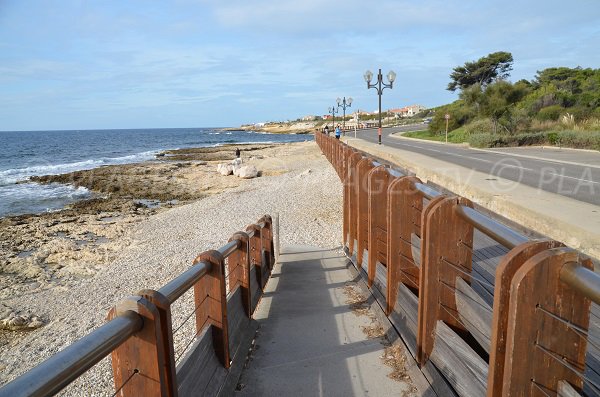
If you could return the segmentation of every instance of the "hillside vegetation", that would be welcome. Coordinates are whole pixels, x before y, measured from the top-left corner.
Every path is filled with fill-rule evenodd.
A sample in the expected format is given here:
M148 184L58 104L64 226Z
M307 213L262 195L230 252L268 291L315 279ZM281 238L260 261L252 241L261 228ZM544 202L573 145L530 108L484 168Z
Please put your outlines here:
M477 147L514 146L547 144L600 150L600 69L556 67L540 70L532 80L521 80L514 83L506 80L512 67L512 54L504 52L492 54L454 69L448 89L452 91L459 90L459 101L437 108L429 129L427 137L433 139L444 135L446 125L445 114L450 114L449 127L452 142L467 142Z

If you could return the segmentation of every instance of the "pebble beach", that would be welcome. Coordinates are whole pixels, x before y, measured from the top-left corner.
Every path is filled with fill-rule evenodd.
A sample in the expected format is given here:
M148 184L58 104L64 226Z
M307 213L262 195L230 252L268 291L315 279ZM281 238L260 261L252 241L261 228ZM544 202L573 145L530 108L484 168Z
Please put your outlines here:
M178 170L183 170L178 178L182 185L172 186L182 197L160 197L161 201L170 200L168 204L156 208L144 207L120 200L118 209L100 208L93 211L57 211L54 221L65 215L69 221L62 228L68 233L71 227L79 233L94 233L90 244L66 243L55 259L61 267L47 274L45 265L40 273L18 274L18 262L26 263L27 258L17 258L26 243L16 248L7 241L17 228L39 221L37 239L43 239L44 231L56 226L50 216L0 223L0 251L3 268L0 295L5 310L30 316L44 325L27 330L0 330L0 385L13 379L104 323L109 309L121 299L145 288L157 289L188 268L199 252L222 246L235 231L242 230L265 214L280 216L280 245L304 244L327 248L340 246L342 223L342 186L337 176L314 142L262 146L248 155L248 161L255 165L261 173L258 178L244 180L231 176L218 175L214 169L218 159L200 160L188 153L189 157L172 157L168 163L140 163L137 168L168 167L171 171L164 175L166 184ZM111 396L114 392L110 361L108 357L63 391L62 395ZM193 335L191 325L183 320L193 308L190 294L186 294L173 306L173 328L183 325L175 336L175 352L177 357ZM65 239L57 230L51 236ZM73 183L78 184L77 179L70 176Z

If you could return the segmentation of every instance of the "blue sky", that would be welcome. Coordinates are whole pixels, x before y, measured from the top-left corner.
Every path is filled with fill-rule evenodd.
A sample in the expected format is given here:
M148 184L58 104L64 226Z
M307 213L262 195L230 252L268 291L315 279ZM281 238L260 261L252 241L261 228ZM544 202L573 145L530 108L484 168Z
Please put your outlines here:
M511 51L515 60L511 80L532 79L536 71L553 66L600 67L600 0L493 1L475 0L418 1L388 0L377 1L267 0L82 1L68 0L46 1L0 0L0 130L22 130L229 126L252 122L292 119L308 114L324 114L339 95L354 97L353 109L375 110L378 104L375 90L367 90L362 76L365 70L394 70L398 76L393 90L384 91L383 108L397 107L415 103L431 107L453 101L457 95L445 90L451 68L496 51Z

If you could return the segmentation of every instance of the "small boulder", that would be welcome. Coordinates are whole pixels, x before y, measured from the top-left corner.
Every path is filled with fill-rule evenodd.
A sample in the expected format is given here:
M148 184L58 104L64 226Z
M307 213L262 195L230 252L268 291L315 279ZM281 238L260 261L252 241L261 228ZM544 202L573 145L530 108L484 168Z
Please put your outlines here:
M230 164L218 164L217 167L217 172L221 173L220 174L225 176L230 175L232 174L234 170L232 165Z
M254 178L258 176L258 171L256 167L252 165L245 165L236 170L236 176L246 179Z

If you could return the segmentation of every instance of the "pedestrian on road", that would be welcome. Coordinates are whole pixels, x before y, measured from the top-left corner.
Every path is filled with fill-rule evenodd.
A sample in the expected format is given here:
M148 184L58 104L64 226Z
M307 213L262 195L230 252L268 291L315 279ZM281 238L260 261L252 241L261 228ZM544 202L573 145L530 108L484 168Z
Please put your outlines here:
M340 139L341 133L341 129L339 123L336 127L335 131L335 135L336 139Z

